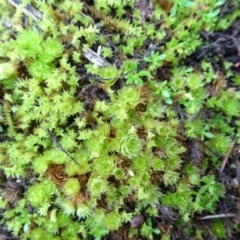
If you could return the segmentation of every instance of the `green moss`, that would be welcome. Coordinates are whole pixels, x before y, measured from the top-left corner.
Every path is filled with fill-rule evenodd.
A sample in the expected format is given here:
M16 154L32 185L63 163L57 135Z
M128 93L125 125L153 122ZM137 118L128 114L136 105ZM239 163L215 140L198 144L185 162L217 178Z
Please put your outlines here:
M30 204L36 207L44 206L46 204L50 203L51 196L54 194L55 190L55 186L50 180L44 179L41 182L37 183L36 183L28 188L28 190L26 194L26 197Z
M223 239L227 237L227 231L223 223L219 220L214 220L213 222L212 220L211 226L212 224L213 231L215 235L218 239Z
M71 178L69 179L68 179L64 185L64 191L66 195L73 195L79 192L80 188L80 185L77 179Z
M5 225L14 235L24 239L66 239L100 239L110 233L123 232L125 238L139 237L170 239L174 229L188 225L183 232L183 236L200 236L203 231L193 228L194 215L204 212L214 213L218 203L225 193L224 188L213 175L216 171L212 165L220 166L222 159L215 157L213 153L226 154L234 134L239 131L239 94L236 89L222 90L215 96L210 96L207 89L216 77L214 70L210 63L203 60L199 69L181 65L202 43L199 32L222 28L228 17L217 22L223 1L182 1L174 0L170 12L164 11L154 0L152 14L149 20L142 22L141 15L132 1L96 0L91 7L77 1L54 1L38 2L33 6L43 13L43 18L36 21L29 16L26 26L22 26L23 13L20 7L16 11L3 1L0 10L6 20L13 24L11 31L0 25L0 86L1 90L0 109L0 132L14 140L0 143L0 158L2 173L9 179L26 179L27 183L23 194L19 194L16 204L11 205L5 193L0 199L0 207L6 210L0 223ZM177 220L169 218L165 223L172 222L165 228L158 229L155 223L159 216L165 224L164 213L160 212L161 207L178 212ZM222 221L214 221L211 225L211 231L219 238L224 238L227 234ZM145 218L139 229L132 229L130 225L134 215L143 214ZM104 66L98 67L96 61L97 56L107 58L108 63ZM228 78L233 76L229 63L224 63ZM188 145L193 138L201 147L193 149ZM95 57L85 57L92 49L98 53ZM196 162L189 162L190 153ZM240 80L235 76L234 87ZM208 111L215 116L207 117ZM159 23L159 15L163 22Z

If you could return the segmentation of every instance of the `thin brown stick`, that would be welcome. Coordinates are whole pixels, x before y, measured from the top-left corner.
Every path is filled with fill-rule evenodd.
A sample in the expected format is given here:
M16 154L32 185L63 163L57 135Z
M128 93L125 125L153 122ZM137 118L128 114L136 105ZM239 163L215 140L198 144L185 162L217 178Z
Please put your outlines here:
M232 151L237 139L237 137L235 136L230 146L229 150L226 155L222 163L222 165L220 169L220 173L222 173L224 170L227 163L229 157Z
M235 217L238 215L234 213L225 213L227 214L223 214L209 215L197 218L200 220L214 219L217 218L224 218Z

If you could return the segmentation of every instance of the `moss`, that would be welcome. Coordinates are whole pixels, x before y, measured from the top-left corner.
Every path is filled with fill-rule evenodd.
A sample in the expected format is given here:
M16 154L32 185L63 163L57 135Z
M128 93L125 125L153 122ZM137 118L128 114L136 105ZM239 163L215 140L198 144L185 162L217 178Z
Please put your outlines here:
M149 21L142 22L140 15L132 1L93 1L91 6L79 1L55 1L37 2L25 1L16 11L5 2L0 11L11 24L12 32L0 25L0 83L2 98L0 104L0 131L13 141L0 143L0 160L5 179L15 179L26 182L15 206L8 202L5 191L2 195L0 208L5 208L2 222L14 235L24 239L42 239L43 235L51 239L100 239L106 235L118 233L126 238L138 237L170 239L174 234L175 229L187 225L194 226L195 216L204 212L215 213L219 202L225 193L224 186L215 178L216 168L222 162L212 153L226 154L239 122L239 97L236 78L232 89L221 89L211 94L208 88L218 81L213 67L204 60L197 68L182 65L202 43L200 32L214 30L222 26L222 20L217 23L223 1L172 1L167 10L155 1ZM227 235L223 222L217 221L211 225L212 233L221 239ZM138 229L131 228L131 219L137 215L142 215L144 221ZM34 5L42 15L31 12L26 17L22 10L27 3ZM186 228L182 233L183 239L191 235L199 235L202 230ZM227 76L232 77L230 65L226 64Z

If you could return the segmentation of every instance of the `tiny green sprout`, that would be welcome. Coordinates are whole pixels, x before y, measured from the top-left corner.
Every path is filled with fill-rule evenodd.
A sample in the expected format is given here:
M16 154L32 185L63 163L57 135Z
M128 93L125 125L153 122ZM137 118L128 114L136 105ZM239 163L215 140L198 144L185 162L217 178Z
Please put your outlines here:
M139 86L142 86L143 84L142 76L143 77L151 78L151 73L147 71L143 70L141 70L138 72L138 61L128 60L124 62L123 66L123 70L125 74L124 77L127 81L125 82L128 84L135 84Z
M127 73L133 71L137 71L138 66L138 62L134 60L128 60L123 63L123 67L124 73Z
M130 73L125 76L125 77L127 80L127 82L125 83L130 84L135 84L140 86L143 85L143 81L139 76L137 73Z
M207 124L201 129L200 136L202 141L204 141L205 137L207 137L209 139L213 138L214 136L210 131L210 126L211 125Z
M161 96L167 104L171 105L173 103L172 96L172 91L170 87L169 88L168 83L166 80L160 83L160 84L155 81L152 81L150 82L151 86L154 90L154 94L157 96Z
M129 71L131 72L124 77L127 79L127 84L135 84L142 87L143 83L142 77L147 77L148 79L151 78L151 73L145 70L140 70L139 72L135 72L135 73L131 71Z
M148 239L153 240L154 238L154 234L158 235L162 232L159 229L155 228L153 228L151 219L149 218L148 218L146 223L144 223L141 229L141 235L148 238Z
M203 177L202 182L203 185L202 186L198 192L196 194L195 203L195 207L197 203L200 207L200 209L205 209L211 212L215 212L214 211L217 201L219 201L220 197L222 197L224 193L224 190L221 184L216 182L215 179L213 175L211 175Z
M166 54L161 54L158 52L151 52L151 53L150 57L144 57L143 60L148 63L149 63L149 69L150 71L155 70L161 66L164 59L166 58Z

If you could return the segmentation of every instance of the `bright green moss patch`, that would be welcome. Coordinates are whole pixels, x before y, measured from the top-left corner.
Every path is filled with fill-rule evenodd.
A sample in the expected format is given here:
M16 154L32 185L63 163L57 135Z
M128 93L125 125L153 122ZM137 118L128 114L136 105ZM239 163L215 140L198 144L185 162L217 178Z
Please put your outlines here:
M203 226L197 224L199 216L221 212L227 189L219 178L219 170L235 136L239 142L240 130L239 126L240 100L238 75L234 76L232 64L225 60L221 73L209 59L202 57L206 52L197 53L205 43L202 36L229 26L234 19L224 14L225 1L172 1L167 10L157 1L153 1L148 14L144 17L143 9L138 9L133 1L122 1L98 0L89 5L88 1L24 1L15 9L5 0L0 8L2 15L0 30L0 184L5 186L0 191L0 207L4 216L0 221L0 227L5 226L12 235L21 239L49 239L53 240L104 239L173 239L177 230L181 239L216 237L223 240L228 235L232 226L219 219ZM237 165L227 164L227 174L232 171L236 174ZM220 58L218 52L211 58L218 63ZM197 57L197 64L193 65L194 53ZM30 5L35 8L35 12L29 10ZM206 225L211 230L205 231Z

